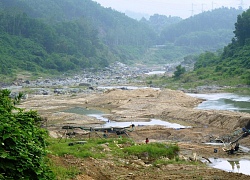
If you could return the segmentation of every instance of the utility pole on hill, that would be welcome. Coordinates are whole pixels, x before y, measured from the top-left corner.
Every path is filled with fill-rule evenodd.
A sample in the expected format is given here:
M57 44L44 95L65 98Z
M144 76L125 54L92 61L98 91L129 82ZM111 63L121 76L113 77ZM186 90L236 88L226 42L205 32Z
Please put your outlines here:
M194 14L194 6L196 6L192 3L191 16L195 15Z

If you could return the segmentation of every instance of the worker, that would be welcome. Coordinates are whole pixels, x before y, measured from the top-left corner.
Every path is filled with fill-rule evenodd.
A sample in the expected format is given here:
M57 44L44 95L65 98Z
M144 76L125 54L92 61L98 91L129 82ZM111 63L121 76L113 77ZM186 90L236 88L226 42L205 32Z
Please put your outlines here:
M237 142L234 149L236 151L240 150L239 149L239 143Z

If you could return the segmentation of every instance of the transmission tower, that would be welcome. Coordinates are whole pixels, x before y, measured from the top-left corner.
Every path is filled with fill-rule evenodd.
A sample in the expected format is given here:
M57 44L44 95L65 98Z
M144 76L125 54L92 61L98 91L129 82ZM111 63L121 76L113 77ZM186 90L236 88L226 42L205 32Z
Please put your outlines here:
M214 10L214 5L217 3L212 2L212 10Z
M205 4L200 5L202 6L202 7L201 11L204 12L204 5L207 5Z
M239 9L243 9L244 5L244 4L243 0L240 0L240 2Z
M194 14L194 6L196 6L192 3L191 16L195 15Z

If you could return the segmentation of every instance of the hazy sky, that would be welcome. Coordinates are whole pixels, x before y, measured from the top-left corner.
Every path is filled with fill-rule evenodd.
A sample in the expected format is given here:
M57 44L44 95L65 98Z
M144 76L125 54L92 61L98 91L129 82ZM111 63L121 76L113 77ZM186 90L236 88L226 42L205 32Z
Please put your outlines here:
M203 11L206 11L224 6L225 7L233 7L237 8L241 5L243 5L243 9L245 9L249 8L250 4L250 0L93 0L105 7L111 7L111 8L121 12L125 12L127 10L135 12L143 13L151 15L156 14L166 15L177 16L184 18L200 13Z

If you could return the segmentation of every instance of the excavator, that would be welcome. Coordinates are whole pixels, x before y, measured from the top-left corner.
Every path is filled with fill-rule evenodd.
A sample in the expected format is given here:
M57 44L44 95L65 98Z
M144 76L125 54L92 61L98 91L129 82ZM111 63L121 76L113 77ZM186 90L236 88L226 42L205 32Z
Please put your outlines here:
M229 154L233 154L239 150L239 140L240 140L248 136L249 134L250 136L250 129L248 129L244 127L244 128L233 133L236 138L234 138L231 142L227 143L227 144L223 142L224 144L223 151L227 152Z

